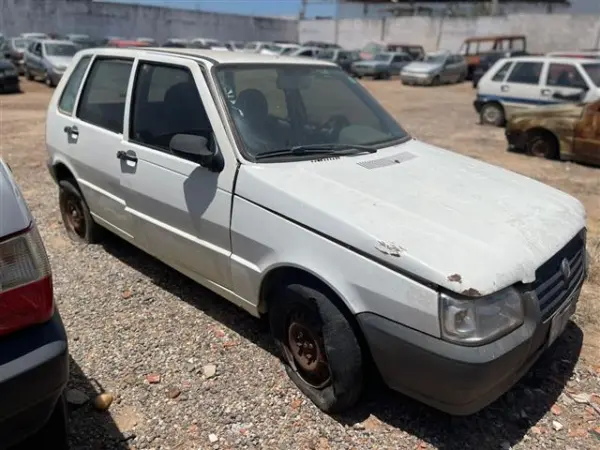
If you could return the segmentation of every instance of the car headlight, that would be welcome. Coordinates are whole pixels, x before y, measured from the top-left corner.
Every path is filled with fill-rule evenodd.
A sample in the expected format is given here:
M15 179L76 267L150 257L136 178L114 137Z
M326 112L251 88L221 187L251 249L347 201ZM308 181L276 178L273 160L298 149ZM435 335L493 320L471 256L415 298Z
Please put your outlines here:
M63 71L67 68L66 67L65 65L53 65L54 70Z
M490 295L474 299L459 299L446 294L440 294L440 314L442 337L446 340L465 345L480 345L506 334L523 324L524 320L524 313L523 298L517 290L511 287Z

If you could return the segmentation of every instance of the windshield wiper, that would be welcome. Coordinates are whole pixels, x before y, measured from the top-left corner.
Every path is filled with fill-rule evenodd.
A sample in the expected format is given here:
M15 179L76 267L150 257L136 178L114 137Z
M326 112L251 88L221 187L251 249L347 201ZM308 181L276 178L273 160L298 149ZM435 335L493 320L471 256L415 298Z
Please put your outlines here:
M376 153L377 149L370 147L361 145L349 144L312 144L295 146L290 148L267 151L259 154L255 156L255 160L259 160L283 156L299 156L311 154L349 154L361 152Z

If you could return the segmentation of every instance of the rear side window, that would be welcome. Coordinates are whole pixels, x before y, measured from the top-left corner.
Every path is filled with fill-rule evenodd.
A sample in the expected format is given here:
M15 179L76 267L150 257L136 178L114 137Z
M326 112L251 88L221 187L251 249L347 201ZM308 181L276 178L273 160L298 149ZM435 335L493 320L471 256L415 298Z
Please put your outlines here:
M128 85L132 66L132 60L116 59L106 59L96 59L91 68L85 84L78 107L77 115L81 120L119 134L123 131L124 112Z
M543 66L543 62L516 62L514 67L511 73L508 78L508 82L523 84L536 85L539 83L541 73Z
M546 84L549 86L573 88L583 88L587 87L587 83L574 65L570 64L564 64L552 63L549 67Z
M508 72L512 63L513 62L505 62L507 63L503 64L501 68L496 72L492 78L493 81L497 82L501 82L505 79L506 75Z
M91 56L83 56L78 63L67 82L67 83L61 95L58 106L60 111L70 115L72 114L78 92L88 66L91 60Z

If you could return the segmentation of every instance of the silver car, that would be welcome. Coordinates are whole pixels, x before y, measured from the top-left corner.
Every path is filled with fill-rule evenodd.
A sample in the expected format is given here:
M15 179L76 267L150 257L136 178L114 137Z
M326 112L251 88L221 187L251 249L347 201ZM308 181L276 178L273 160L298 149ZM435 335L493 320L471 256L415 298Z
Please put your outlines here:
M460 55L442 51L427 54L422 61L413 62L405 66L399 75L403 84L436 85L444 83L460 83L466 78L468 67L464 58Z
M350 70L353 75L359 78L366 77L372 77L375 79L388 79L395 75L399 75L404 67L411 63L412 59L411 56L406 53L400 52L385 52L377 54L372 60L363 60L354 62L351 66Z
M33 40L27 49L24 54L24 67L25 75L28 80L32 80L35 78L40 78L50 87L55 87L60 80L64 72L69 65L78 48L73 42L66 40L62 41L58 40Z

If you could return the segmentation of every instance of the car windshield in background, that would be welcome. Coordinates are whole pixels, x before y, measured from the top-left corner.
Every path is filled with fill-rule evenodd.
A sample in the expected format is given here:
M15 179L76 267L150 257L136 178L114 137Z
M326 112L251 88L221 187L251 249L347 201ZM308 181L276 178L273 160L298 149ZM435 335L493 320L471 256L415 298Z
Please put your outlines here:
M441 64L442 63L446 60L447 56L448 55L442 54L429 54L431 55L426 55L424 59L424 62L429 63Z
M388 62L391 58L392 57L388 54L384 53L379 53L381 54L377 54L373 59L376 61Z
M48 43L44 44L47 55L52 56L73 56L77 51L77 46L70 44Z
M280 54L283 55L287 55L292 53L298 49L294 47L288 47L283 49Z
M12 40L13 46L17 49L24 49L28 46L29 42L27 39L20 38L16 38Z
M591 63L589 64L583 64L583 67L586 72L596 86L600 87L600 63Z
M248 154L252 157L260 157L268 153L310 146L313 151L329 146L338 148L346 146L351 150L353 146L379 146L405 138L407 134L400 126L373 98L356 80L348 76L339 68L289 64L255 66L249 65L222 65L217 70L217 78L224 94L228 100L228 109Z

